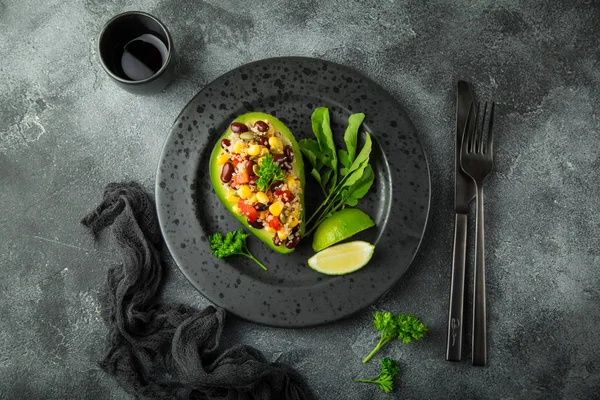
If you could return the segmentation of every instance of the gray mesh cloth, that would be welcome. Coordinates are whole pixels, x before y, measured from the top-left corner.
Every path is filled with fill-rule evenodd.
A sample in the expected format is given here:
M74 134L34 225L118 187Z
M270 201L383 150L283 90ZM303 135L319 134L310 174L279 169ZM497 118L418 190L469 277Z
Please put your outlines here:
M210 306L201 311L181 304L159 304L154 299L160 287L164 268L160 252L162 240L153 202L138 183L112 183L107 186L101 204L81 221L96 235L105 228L110 228L114 244L122 256L122 264L109 268L106 286L101 291L100 300L102 316L109 331L107 338L107 352L100 364L104 370L118 379L122 386L138 398L149 399L203 399L218 400L308 399L313 398L298 374L290 368L279 364L269 364L258 350L240 344L222 351L219 346L226 315L225 310Z

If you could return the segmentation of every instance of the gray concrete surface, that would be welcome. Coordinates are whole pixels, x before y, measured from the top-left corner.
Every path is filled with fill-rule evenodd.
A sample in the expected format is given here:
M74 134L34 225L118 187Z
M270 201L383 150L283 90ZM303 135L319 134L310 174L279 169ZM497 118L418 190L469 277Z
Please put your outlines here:
M152 189L160 149L171 124L184 105L204 84L242 63L273 56L298 55L318 57L352 66L383 85L407 108L429 155L433 188L432 210L423 246L408 275L374 308L415 313L425 319L433 333L422 344L390 345L384 354L400 359L402 369L395 394L387 397L370 386L351 383L354 377L376 375L377 364L362 366L359 360L377 341L369 310L333 325L303 330L272 329L230 318L226 334L229 342L238 341L254 345L273 359L290 363L304 374L318 399L500 399L596 399L600 388L599 307L600 216L599 159L600 54L597 31L600 21L600 4L595 1L375 1L371 4L338 0L308 1L166 1L64 1L0 0L0 399L126 399L131 397L97 367L106 330L99 318L96 295L109 265L118 261L106 240L96 245L77 221L97 203L106 182L135 179ZM490 358L488 368L472 368L468 361L452 365L443 360L450 271L452 230L453 88L458 77L473 81L480 98L498 101L496 168L486 187L488 299ZM115 13L139 8L160 17L171 30L181 58L177 81L163 93L152 97L135 97L117 88L101 70L95 49L98 30ZM164 297L203 307L207 303L172 265Z

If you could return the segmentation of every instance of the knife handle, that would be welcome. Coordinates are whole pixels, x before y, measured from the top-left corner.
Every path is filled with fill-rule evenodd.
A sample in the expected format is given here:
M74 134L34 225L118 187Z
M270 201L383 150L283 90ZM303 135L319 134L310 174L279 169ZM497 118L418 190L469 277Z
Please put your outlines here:
M463 315L464 305L465 272L466 252L467 230L467 214L455 214L455 226L453 256L452 272L449 309L446 357L446 361L460 361L462 352Z
M472 365L485 366L487 363L487 339L486 316L485 252L484 237L484 213L483 190L481 182L477 184L477 206L476 229L475 260L473 314L472 343Z

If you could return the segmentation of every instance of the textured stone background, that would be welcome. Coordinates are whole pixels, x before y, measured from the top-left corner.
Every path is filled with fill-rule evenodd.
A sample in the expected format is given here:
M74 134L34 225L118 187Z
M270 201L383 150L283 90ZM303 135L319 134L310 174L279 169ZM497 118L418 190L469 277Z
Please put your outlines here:
M99 318L96 295L109 265L118 262L106 240L97 245L77 222L98 200L108 181L135 179L152 189L159 154L170 125L183 106L205 84L230 69L250 61L273 56L298 55L318 57L352 66L384 86L406 107L429 155L433 185L432 212L422 248L406 278L373 307L419 314L430 326L433 334L420 344L388 346L386 354L401 359L402 371L394 398L413 399L477 398L580 399L596 397L600 384L598 329L600 310L598 237L600 233L599 142L600 58L597 30L600 25L600 4L596 1L373 1L371 5L339 0L306 1L290 0L248 2L243 0L177 1L66 1L0 0L0 399L50 398L123 399L131 397L96 367L106 330ZM453 365L443 360L451 259L454 86L458 77L474 82L479 98L498 101L496 170L487 184L486 202L490 360L487 368L473 368L468 361ZM319 399L355 399L388 398L370 386L350 383L353 377L376 375L377 364L361 365L360 359L376 342L369 309L334 325L302 330L281 330L229 319L226 339L252 344L274 359L290 363L303 373ZM95 48L97 35L103 23L116 13L139 8L160 17L172 31L181 59L176 82L163 93L152 97L135 97L117 88L100 69ZM208 304L172 266L164 296L201 307Z

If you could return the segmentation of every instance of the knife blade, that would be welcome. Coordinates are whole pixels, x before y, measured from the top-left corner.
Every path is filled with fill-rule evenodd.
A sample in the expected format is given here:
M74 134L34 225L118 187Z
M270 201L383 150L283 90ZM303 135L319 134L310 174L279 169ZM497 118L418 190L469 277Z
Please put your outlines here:
M468 111L473 99L469 84L464 81L458 81L457 86L455 149L455 224L452 271L449 310L446 356L446 361L460 361L462 356L462 344L465 274L467 227L467 216L470 202L476 195L474 182L462 170L460 163L460 154L463 135L468 115Z

